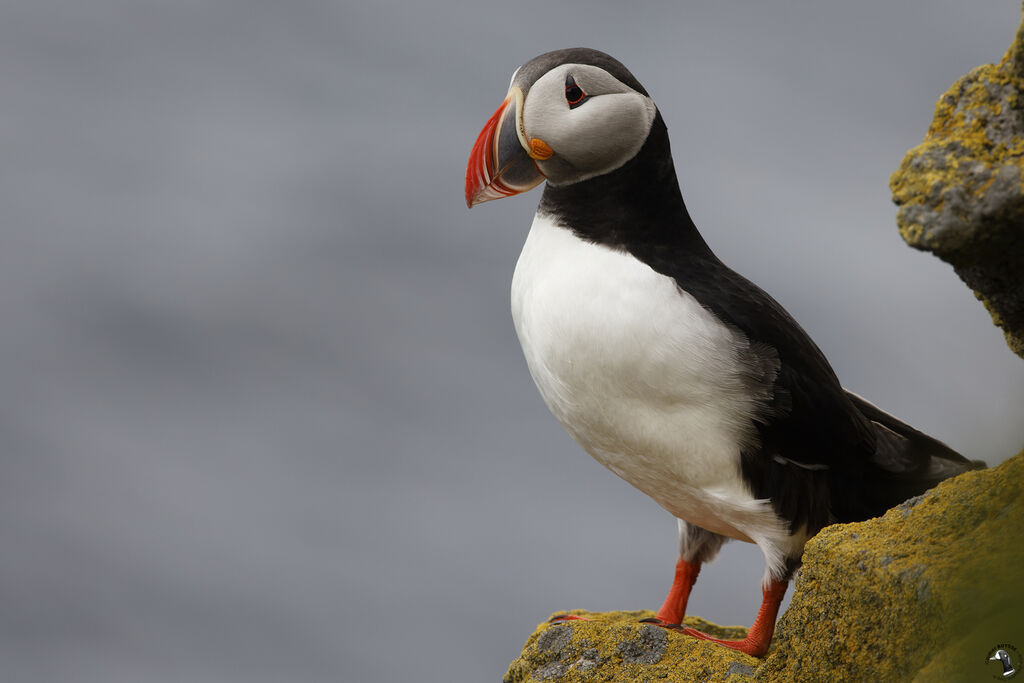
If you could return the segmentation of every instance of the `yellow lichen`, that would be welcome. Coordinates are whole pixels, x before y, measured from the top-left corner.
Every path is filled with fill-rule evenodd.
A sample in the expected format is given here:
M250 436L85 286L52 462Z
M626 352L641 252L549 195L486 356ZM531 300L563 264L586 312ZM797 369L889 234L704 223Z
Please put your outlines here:
M503 680L507 683L547 680L569 683L596 681L627 682L664 679L674 680L731 681L748 680L759 662L756 658L708 642L665 630L653 625L640 623L641 619L655 616L653 611L625 611L601 613L574 610L570 613L587 619L540 624L527 641L522 655L511 664ZM745 637L746 629L742 627L721 627L696 617L688 617L685 624L719 638L734 639Z

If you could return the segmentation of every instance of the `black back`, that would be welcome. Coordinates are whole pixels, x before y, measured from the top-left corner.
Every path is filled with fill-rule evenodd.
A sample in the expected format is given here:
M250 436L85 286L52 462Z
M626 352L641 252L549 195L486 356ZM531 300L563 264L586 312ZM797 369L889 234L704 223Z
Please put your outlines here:
M777 513L795 530L805 526L812 534L833 521L855 521L882 514L886 509L933 486L933 477L924 475L932 455L954 462L953 473L972 466L955 452L908 427L894 440L885 428L884 448L880 448L880 423L864 413L842 386L819 348L782 306L760 288L723 265L704 241L685 208L674 169L666 126L658 112L648 138L638 155L614 172L562 188L547 185L538 210L549 213L583 239L627 252L660 273L670 277L724 324L741 333L750 343L748 353L765 357L747 359L751 368L778 367L773 376L763 377L770 400L764 412L753 417L760 440L742 453L740 466L753 495L771 500Z

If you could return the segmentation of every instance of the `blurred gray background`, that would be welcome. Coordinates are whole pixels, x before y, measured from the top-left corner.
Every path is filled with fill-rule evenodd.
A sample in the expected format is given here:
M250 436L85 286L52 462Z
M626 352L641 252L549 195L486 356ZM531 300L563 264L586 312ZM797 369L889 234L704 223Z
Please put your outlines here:
M973 457L997 464L1024 444L1024 365L948 266L904 246L896 231L887 178L927 129L935 101L958 75L1002 56L1021 17L1018 0L812 3L662 2L466 3L196 0L44 1L0 4L0 526L0 679L19 682L497 681L534 626L556 609L656 609L668 588L675 559L675 522L654 504L590 460L548 415L528 376L508 314L509 281L540 192L467 210L462 197L464 166L475 136L504 95L512 70L541 51L580 44L603 49L624 61L653 94L669 126L684 196L707 240L724 260L774 294L819 342L847 386ZM749 624L759 603L760 554L735 542L700 577L690 610L720 623Z

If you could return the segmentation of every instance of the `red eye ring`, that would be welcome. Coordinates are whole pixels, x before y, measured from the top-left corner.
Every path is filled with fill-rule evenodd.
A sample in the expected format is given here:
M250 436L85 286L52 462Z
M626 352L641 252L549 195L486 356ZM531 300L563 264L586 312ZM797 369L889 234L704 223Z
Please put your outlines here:
M574 109L584 103L589 97L578 85L571 73L566 75L565 86L565 96L570 109Z

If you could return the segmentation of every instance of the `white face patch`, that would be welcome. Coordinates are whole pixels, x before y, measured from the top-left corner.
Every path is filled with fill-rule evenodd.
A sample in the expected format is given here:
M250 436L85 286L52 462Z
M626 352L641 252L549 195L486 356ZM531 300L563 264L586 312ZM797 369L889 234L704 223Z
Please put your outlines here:
M634 157L647 139L656 111L653 101L648 97L632 89L599 67L581 64L564 64L551 70L535 82L528 91L523 108L523 124L527 137L543 140L555 153L551 159L538 162L538 166L552 185L571 184L613 171ZM569 74L588 98L572 109L566 98L566 79Z

